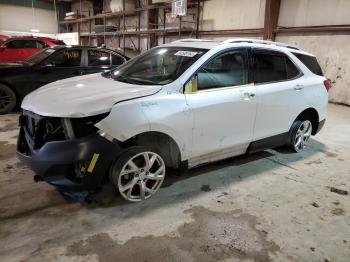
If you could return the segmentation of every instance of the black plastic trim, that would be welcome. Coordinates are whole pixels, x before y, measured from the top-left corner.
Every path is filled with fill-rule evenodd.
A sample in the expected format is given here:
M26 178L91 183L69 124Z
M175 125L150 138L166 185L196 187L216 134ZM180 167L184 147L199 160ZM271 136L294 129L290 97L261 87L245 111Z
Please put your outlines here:
M266 138L252 142L249 146L247 151L248 153L252 153L263 150L277 147L282 146L287 142L289 136L289 132L287 132L281 134Z
M318 125L318 127L315 133L316 134L320 132L324 125L326 121L326 119L325 119L321 121L320 121Z
M90 189L95 189L100 187L109 168L112 162L118 155L122 149L119 145L111 142L97 134L90 135L82 138L60 141L47 142L39 150L29 151L25 150L26 140L24 134L23 128L21 128L18 140L17 151L17 155L21 161L34 171L35 175L39 177L44 181L61 188ZM90 161L95 153L100 155L92 173L87 173L79 182L74 178L75 164L81 161Z

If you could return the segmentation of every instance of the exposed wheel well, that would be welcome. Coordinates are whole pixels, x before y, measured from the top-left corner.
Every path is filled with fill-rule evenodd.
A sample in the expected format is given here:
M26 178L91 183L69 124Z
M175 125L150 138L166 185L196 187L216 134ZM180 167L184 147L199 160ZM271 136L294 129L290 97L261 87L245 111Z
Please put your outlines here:
M297 118L297 119L302 120L310 120L312 124L312 135L315 135L318 129L319 121L319 116L317 112L314 108L308 108L301 112Z
M137 135L120 144L124 147L126 147L138 145L143 146L147 146L154 149L158 154L162 156L166 166L176 168L180 166L181 162L181 155L180 150L175 140L166 134L159 132L146 132Z
M17 90L12 86L6 82L0 81L0 85L3 85L8 87L9 88L15 93L17 101L17 105L19 102L20 97L19 94L17 92Z

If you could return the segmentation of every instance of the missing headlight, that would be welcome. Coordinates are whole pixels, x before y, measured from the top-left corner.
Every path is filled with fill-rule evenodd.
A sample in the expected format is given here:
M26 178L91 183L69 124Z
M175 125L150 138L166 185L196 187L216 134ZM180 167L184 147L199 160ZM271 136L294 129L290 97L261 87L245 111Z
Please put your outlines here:
M71 121L75 137L78 138L90 135L95 133L99 130L95 127L96 122L97 123L106 117L109 113L105 113L98 115L89 117L79 118L71 118Z

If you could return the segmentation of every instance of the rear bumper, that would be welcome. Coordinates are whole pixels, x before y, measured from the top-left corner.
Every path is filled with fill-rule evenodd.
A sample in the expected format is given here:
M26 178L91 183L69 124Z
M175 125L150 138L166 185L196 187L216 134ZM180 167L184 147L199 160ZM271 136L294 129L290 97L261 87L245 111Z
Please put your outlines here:
M42 180L61 188L66 189L95 189L100 187L107 172L112 162L121 150L119 146L96 134L91 135L84 138L60 141L48 142L43 145L39 150L28 150L28 145L22 127L18 139L17 150L17 154L20 160L35 172L35 180ZM81 173L81 165L83 164L91 169L86 168Z

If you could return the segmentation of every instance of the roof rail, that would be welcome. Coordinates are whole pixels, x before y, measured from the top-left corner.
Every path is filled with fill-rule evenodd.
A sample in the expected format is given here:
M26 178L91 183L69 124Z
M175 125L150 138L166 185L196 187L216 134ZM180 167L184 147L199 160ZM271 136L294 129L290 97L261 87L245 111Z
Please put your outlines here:
M241 43L243 42L261 44L272 45L276 46L289 48L292 49L298 50L300 49L295 46L288 44L277 42L272 41L255 39L243 38L233 38L222 42L222 44L229 43Z
M173 43L188 42L217 42L213 40L203 39L187 38L189 39L182 39L171 42Z

